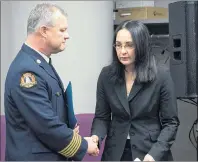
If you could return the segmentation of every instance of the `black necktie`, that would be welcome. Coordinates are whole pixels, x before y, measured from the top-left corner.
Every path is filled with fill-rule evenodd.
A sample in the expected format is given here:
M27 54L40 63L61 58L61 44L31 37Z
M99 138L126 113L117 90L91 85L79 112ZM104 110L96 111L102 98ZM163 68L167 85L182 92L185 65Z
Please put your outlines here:
M62 82L58 74L52 64L52 60L53 59L49 58L49 64L51 67L54 73L58 80L59 84L62 89L64 89L63 83Z
M52 60L53 59L49 58L49 64L52 65Z

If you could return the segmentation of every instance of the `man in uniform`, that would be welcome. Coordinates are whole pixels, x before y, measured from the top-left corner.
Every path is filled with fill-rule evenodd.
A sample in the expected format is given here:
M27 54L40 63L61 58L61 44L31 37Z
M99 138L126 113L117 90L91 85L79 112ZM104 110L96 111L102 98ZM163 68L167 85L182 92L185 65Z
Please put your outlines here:
M39 160L44 161L55 161L59 160L63 161L68 160L82 160L85 154L98 155L99 149L89 136L84 138L78 134L78 130L74 130L69 127L68 110L66 103L65 104L66 98L61 80L51 63L51 54L55 54L64 50L66 41L69 37L67 30L68 29L67 16L65 12L58 6L50 4L38 4L31 12L28 19L27 30L27 38L21 49L12 63L9 69L5 83L5 99L6 131L6 160L13 161L15 160L20 161L35 161Z

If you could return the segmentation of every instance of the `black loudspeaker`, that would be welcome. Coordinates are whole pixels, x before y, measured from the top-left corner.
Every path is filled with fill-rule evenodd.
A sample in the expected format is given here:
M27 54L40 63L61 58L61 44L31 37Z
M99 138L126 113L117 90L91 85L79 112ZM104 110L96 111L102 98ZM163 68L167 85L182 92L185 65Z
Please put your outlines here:
M169 28L170 58L170 67L171 75L173 79L175 85L176 95L178 97L197 97L197 77L198 47L198 1L177 1L179 2L169 3Z

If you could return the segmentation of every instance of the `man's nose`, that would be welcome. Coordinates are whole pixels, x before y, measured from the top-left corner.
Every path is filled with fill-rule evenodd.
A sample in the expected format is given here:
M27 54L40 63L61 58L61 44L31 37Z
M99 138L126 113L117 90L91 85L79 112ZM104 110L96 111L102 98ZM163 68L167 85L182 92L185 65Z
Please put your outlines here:
M69 33L67 31L64 36L64 39L69 39L70 37L69 38Z

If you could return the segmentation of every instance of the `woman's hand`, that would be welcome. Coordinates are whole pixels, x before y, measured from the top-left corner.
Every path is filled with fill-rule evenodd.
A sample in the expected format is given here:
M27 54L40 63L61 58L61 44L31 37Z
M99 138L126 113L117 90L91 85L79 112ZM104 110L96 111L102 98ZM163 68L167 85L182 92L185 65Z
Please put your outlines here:
M151 155L147 154L145 155L147 156L145 156L143 161L153 161L154 162L155 161L153 157Z
M73 129L75 133L79 134L79 125L77 123L74 129Z

